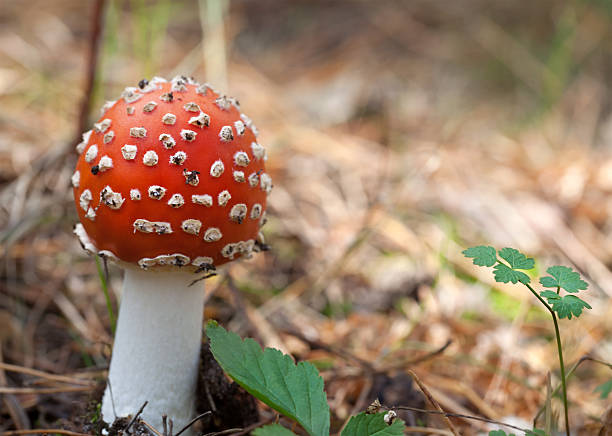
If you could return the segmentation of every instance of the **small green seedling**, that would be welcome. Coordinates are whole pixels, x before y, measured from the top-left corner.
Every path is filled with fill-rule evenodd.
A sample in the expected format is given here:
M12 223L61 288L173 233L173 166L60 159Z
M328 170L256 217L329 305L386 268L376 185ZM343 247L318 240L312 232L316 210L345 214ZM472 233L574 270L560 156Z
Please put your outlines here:
M530 291L550 313L554 324L561 375L562 395L565 418L566 436L570 435L565 369L563 359L561 340L557 318L566 318L570 320L581 315L584 309L592 309L589 304L574 294L587 289L588 285L577 272L566 266L551 266L545 271L549 274L540 278L539 282L543 288L550 288L538 292L530 285L531 279L525 272L535 268L535 260L512 248L504 248L498 251L490 246L475 246L462 251L465 256L473 259L473 263L478 266L493 267L495 280L500 283L520 283L527 287Z

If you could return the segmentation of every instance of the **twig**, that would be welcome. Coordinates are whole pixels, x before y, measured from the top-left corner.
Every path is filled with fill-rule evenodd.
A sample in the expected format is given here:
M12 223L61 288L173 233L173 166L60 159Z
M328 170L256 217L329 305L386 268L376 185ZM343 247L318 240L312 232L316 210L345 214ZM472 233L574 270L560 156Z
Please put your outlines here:
M215 403L213 398L212 397L210 390L208 386L208 382L205 378L204 383L204 388L206 396L207 399L210 405L210 407L213 412L217 412L216 404Z
M448 339L446 343L440 347L421 356L414 358L410 360L401 361L387 366L382 367L378 372L387 372L393 370L400 369L409 366L424 362L442 353L453 343L452 339Z
M31 423L24 409L15 395L2 395L0 397L12 420L17 430L26 429L31 428ZM4 386L8 386L8 381L6 377L5 370L0 366L0 384ZM0 364L3 364L2 342L0 339Z
M168 432L167 434L165 426L164 428L164 433L162 434L153 426L149 423L143 419L141 417L140 421L143 425L144 424L149 432L153 432L156 436L168 436Z
M115 419L117 418L117 414L114 400L114 396L112 388L112 384L110 378L107 378L107 386L109 391L111 404L113 412L114 417Z
M92 435L59 429L31 429L29 430L20 430L6 431L2 433L2 436L16 436L20 435L41 434L56 434L70 436L90 436Z
M428 399L434 407L444 414L444 419L447 425L451 431L455 436L459 436L459 434L452 423L448 418L448 417L443 410L439 404L431 394L424 384L422 383L418 377L412 370L407 370L408 373L413 379L417 384L423 393Z
M53 374L30 368L0 362L0 368L7 371L20 373L42 378L48 380L53 381L73 384L92 385L92 381L79 379L66 376Z
M77 387L68 387L46 388L34 388L12 387L0 387L0 394L50 394L70 392L83 392L93 390L95 386L81 386Z
M277 415L275 414L270 417L251 425L243 429L238 433L237 433L232 436L243 436L248 434L253 430L268 424L276 420L277 419Z
M546 377L546 399L545 406L546 410L545 417L545 427L544 429L547 434L551 434L552 424L552 409L551 405L552 399L552 387L551 374L548 370Z
M320 349L339 356L347 360L351 360L367 371L367 372L375 374L379 372L371 363L358 357L347 351L314 339L309 339L296 329L292 328L284 328L282 331L299 339L309 345L311 348Z
M393 407L383 407L386 409L401 410L405 410L422 413L431 414L442 415L448 417L452 417L457 418L474 420L488 423L495 424L526 432L530 430L502 422L486 418L475 416L455 413L436 410L430 410L407 406L395 406Z
M213 413L210 410L199 415L193 419L178 432L175 436L179 436L199 420L206 416Z
M128 430L142 413L145 407L147 406L148 402L149 401L145 401L142 405L138 411L131 420L125 428L124 431L124 433L128 434Z
M89 40L86 67L86 80L83 93L77 126L77 130L75 134L75 139L72 145L73 147L80 142L81 134L85 129L87 123L95 77L98 62L99 44L103 27L104 19L104 13L106 0L96 0L95 2L91 24L91 31Z
M203 276L192 281L189 285L190 286L192 286L199 282L203 280L208 279L212 277L217 276L217 274L216 272L213 272L206 274Z

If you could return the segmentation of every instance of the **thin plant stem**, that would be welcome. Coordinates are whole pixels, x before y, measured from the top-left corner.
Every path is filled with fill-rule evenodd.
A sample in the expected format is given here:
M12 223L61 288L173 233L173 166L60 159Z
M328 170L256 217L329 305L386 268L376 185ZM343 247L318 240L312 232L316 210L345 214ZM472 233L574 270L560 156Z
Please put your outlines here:
M547 309L550 313L552 317L554 325L560 366L562 389L562 398L564 406L564 415L565 419L566 435L570 436L569 417L568 412L567 389L566 384L565 369L564 365L561 338L556 315L554 311L532 287L528 283L523 283L533 294Z
M95 260L98 273L102 286L103 292L105 297L107 309L109 315L111 331L113 336L115 335L116 325L116 318L114 314L107 283L107 276L104 271L101 264L99 256L95 256Z

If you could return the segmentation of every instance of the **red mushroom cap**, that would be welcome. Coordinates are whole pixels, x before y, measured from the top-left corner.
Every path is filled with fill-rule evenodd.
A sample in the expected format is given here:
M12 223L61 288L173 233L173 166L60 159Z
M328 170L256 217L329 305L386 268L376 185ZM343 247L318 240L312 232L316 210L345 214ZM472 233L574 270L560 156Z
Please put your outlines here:
M217 94L208 84L200 85L180 75L170 82L157 78L149 82L141 81L138 88L126 88L120 100L105 104L105 111L92 130L83 135L83 141L77 148L80 153L73 179L74 197L81 223L75 230L87 250L143 268L189 266L200 270L220 265L240 256L248 256L258 245L259 228L265 221L266 198L271 188L271 179L265 172L265 149L256 142L256 129L249 118L240 112L237 100Z

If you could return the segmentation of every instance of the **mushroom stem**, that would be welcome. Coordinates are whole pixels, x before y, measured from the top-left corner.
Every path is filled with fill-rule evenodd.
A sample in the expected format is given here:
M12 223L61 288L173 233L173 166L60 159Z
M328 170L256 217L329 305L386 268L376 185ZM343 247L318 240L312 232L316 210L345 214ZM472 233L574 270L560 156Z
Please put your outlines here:
M182 428L194 415L196 386L201 343L204 300L204 290L202 285L189 286L193 279L193 274L186 272L155 272L126 268L122 297L107 386L102 403L102 414L105 421L111 424L115 418L135 414L145 401L149 401L142 414L143 419L158 429L162 429L162 415L166 415L174 421L175 428Z

